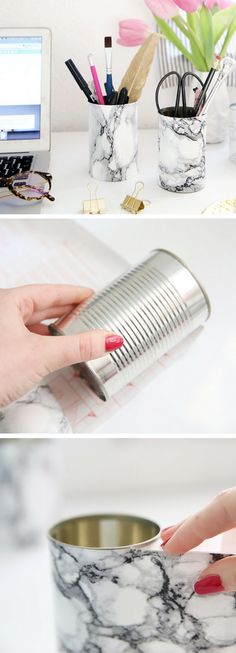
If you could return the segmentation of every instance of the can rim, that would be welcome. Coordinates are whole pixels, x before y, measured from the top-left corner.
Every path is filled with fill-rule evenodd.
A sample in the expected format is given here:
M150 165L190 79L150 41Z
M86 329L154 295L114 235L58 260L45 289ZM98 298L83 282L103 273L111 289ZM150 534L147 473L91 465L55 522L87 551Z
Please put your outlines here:
M98 397L104 402L108 401L110 397L104 383L101 384L101 379L99 375L92 365L101 359L93 359L93 360L82 362L77 364L80 373L80 378L85 380L88 384L92 391L95 392ZM104 364L107 359L108 364L114 366L113 361L109 352L102 357Z
M163 113L163 111L158 111L158 115L161 119L165 119L171 121L188 121L192 120L196 121L201 122L203 127L207 126L206 125L206 117L204 113L204 115L192 116L173 116Z
M92 551L90 550L103 551L134 549L138 547L150 544L159 539L161 529L158 523L144 517L120 513L100 513L96 514L89 514L81 515L58 522L51 527L48 532L48 537L49 541L75 549L85 550ZM151 538L134 544L130 544L119 546L104 547L86 546L71 544L58 539L52 535L54 529L67 523L85 520L89 521L103 519L107 520L112 519L131 521L135 521L155 527L157 533Z
M98 112L99 108L104 113L109 112L108 110L120 108L127 108L127 110L131 110L129 109L134 106L138 107L138 101L133 101L135 102L130 102L127 104L121 104L111 105L107 104L101 105L102 104L89 103L89 108L90 110Z

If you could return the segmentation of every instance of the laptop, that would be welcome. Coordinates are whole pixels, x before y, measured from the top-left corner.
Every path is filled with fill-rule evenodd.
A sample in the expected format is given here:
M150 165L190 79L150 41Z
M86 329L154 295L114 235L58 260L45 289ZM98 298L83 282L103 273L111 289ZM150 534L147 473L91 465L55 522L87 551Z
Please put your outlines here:
M49 29L21 28L0 28L0 177L8 177L21 172L25 173L29 170L48 171L50 158L51 136L51 33ZM4 184L0 180L0 186Z

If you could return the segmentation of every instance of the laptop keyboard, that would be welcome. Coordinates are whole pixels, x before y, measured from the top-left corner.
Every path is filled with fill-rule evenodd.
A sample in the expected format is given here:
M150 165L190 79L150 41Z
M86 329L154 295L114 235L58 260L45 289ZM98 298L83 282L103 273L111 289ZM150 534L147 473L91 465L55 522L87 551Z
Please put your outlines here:
M6 179L6 178L10 177L19 173L26 172L30 170L32 165L33 157L28 155L4 157L0 155L0 187L4 185L2 178Z

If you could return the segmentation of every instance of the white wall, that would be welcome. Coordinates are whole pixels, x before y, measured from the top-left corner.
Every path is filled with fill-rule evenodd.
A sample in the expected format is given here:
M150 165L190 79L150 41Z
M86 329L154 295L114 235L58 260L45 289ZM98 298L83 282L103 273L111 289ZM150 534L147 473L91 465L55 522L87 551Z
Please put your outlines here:
M156 439L145 438L135 439L67 439L63 441L64 461L64 484L65 492L72 497L83 497L105 493L108 497L116 493L121 495L136 492L140 494L154 490L158 495L173 494L173 500L177 493L196 493L196 501L201 492L209 488L213 493L235 485L235 478L236 440L222 437L221 439L178 439L170 439L166 438Z
M82 73L89 79L87 57L89 52L93 51L101 80L105 77L103 40L105 35L112 35L114 40L114 80L119 83L136 49L121 47L115 43L118 32L118 21L123 18L141 18L152 24L152 16L145 5L144 0L120 0L116 2L108 0L46 0L11 0L11 2L1 2L0 27L23 27L48 27L52 30L53 42L53 130L70 130L85 129L87 125L87 102L64 65L64 61L68 58L74 59ZM140 126L147 126L156 125L156 114L154 98L155 82L155 63L140 103Z

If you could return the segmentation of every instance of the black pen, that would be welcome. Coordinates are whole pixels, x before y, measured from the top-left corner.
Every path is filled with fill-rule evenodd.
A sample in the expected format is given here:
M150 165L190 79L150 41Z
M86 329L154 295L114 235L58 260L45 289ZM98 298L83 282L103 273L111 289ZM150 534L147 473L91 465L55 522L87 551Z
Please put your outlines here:
M127 104L129 100L128 91L126 87L122 88L119 94L118 101L118 105L120 105Z
M220 56L216 56L214 63L212 67L209 72L204 84L198 97L195 105L194 106L194 115L197 116L199 115L206 101L206 96L209 89L211 83L217 71L219 71L221 66L221 58Z
M107 104L110 105L117 105L118 101L118 93L116 92L115 91L112 95L107 98Z
M82 91L86 96L89 102L94 104L98 104L98 103L92 92L89 87L86 81L81 74L77 68L71 58L70 60L65 61L65 64L69 70Z

